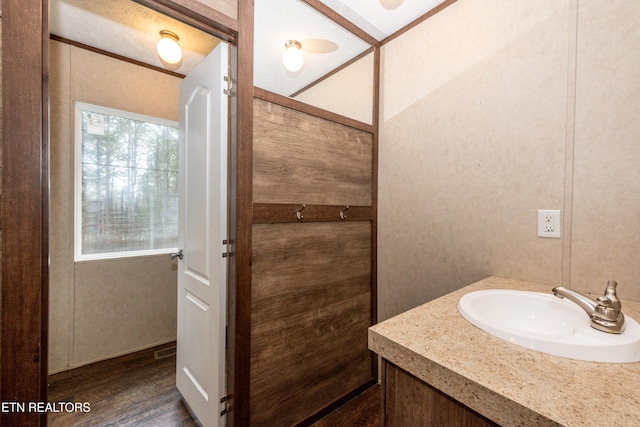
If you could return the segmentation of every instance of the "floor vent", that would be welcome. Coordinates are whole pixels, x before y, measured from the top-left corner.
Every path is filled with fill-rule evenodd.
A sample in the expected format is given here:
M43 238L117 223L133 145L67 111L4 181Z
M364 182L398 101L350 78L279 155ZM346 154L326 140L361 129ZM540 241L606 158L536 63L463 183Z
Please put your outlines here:
M176 353L176 346L172 346L172 347L165 348L154 352L154 357L156 360L175 355Z

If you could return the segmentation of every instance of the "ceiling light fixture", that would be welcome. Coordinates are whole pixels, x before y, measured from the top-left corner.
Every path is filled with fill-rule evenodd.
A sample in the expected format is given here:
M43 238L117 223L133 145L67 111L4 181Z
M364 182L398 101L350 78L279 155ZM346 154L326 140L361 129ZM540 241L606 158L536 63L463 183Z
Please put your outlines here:
M161 30L159 33L161 37L157 44L157 52L161 60L170 65L179 64L182 59L182 50L179 44L178 45L179 37L174 33L167 30Z
M393 10L397 8L402 4L404 0L379 0L379 1L382 6L383 7L388 10Z
M301 42L294 40L288 40L285 44L285 50L283 54L283 64L286 69L291 72L295 72L299 71L302 67L304 63L304 59L303 55L301 51Z

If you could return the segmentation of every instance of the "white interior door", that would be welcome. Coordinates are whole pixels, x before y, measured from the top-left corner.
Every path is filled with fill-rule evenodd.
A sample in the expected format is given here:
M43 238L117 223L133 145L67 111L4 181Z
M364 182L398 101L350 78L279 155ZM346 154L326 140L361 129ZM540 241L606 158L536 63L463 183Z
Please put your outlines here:
M194 413L205 427L225 425L226 417L221 415L224 405L220 400L225 394L225 350L227 258L222 256L226 253L227 225L227 148L228 100L222 89L227 86L223 77L228 75L228 44L220 43L212 53L183 80L180 90L180 195L179 238L183 256L178 265L177 387Z

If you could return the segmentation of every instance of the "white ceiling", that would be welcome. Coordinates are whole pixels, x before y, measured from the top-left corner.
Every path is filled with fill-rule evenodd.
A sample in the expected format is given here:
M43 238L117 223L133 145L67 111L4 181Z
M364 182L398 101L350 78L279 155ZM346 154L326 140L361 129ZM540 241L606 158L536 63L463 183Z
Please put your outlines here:
M324 4L332 9L379 41L391 35L444 2L444 0L354 0L350 1L338 0L320 0Z
M296 0L254 0L254 85L287 96L306 86L367 50L370 46L329 19L320 14L303 2ZM293 73L286 71L281 60L286 40L296 40L301 43L304 60L304 66L299 72Z
M287 96L294 93L355 58L371 46L344 29L300 0L254 0L254 85ZM440 4L445 0L320 0L326 5L356 25L379 41L394 33ZM305 64L301 71L294 73L286 71L282 64L282 55L286 40L301 41Z
M156 52L156 46L160 30L170 30L177 34L184 53L182 63L179 68L171 70L185 75L197 64L218 44L219 40L210 35L154 11L130 0L50 0L50 32L55 35L159 67L166 68L161 62Z
M290 95L354 58L369 48L367 44L322 15L300 0L254 0L255 10L255 85L285 95ZM161 30L166 29L178 34L184 53L184 58L179 68L172 70L186 75L219 42L215 37L169 18L129 0L50 0L51 8L50 28L52 34L159 67L164 67L154 50ZM320 0L327 6L333 9L378 40L382 40L440 4L444 0ZM293 74L285 71L281 61L284 44L289 38L301 41L306 64L300 72ZM384 8L382 4L393 4L393 9Z

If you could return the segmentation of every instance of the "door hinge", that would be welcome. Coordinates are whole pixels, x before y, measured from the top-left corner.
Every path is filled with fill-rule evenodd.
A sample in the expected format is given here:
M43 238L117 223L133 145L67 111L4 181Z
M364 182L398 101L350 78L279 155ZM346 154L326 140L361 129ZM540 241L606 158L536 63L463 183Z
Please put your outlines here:
M230 251L226 251L222 253L222 257L225 258L231 256L231 252ZM226 240L223 240L223 245L229 245L228 240L224 239Z
M224 395L220 400L220 402L223 406L223 408L221 412L220 411L220 416L223 416L227 414L230 410L229 405L229 401L231 397L230 395Z
M233 81L230 77L226 76L224 76L224 81L227 82L227 89L223 89L223 93L226 95L230 96L232 92L233 86Z

